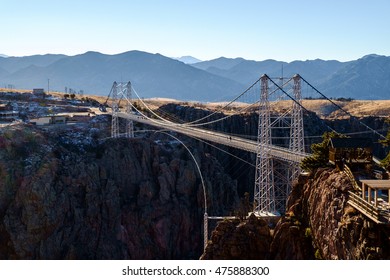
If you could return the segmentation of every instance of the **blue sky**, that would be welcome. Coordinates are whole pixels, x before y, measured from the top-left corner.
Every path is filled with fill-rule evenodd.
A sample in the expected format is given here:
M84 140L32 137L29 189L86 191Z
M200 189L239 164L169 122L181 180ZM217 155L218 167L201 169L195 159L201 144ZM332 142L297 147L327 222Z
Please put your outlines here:
M36 54L57 53L73 55L92 50L108 54L114 54L132 50L139 50L171 56L191 55L203 60L213 59L222 56L234 58L239 57L256 60L273 59L287 61L313 59L336 59L342 61L354 60L368 54L390 55L390 0L328 0L324 1L308 0L234 0L105 0L68 0L64 1L50 0L0 0L1 13L0 17L1 35L0 53L8 55L19 56Z

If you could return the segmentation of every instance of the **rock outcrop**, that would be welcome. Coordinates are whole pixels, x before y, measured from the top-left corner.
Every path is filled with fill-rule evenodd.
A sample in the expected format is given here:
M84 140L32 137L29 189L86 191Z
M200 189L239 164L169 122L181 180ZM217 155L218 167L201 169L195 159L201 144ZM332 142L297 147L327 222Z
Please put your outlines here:
M304 182L303 178L294 187L288 201L288 209L285 217L280 220L275 229L275 233L271 248L271 257L277 259L386 259L390 258L389 249L389 229L385 226L376 224L371 221L347 204L348 192L353 188L347 176L337 170L323 169L317 171L313 177Z
M271 242L271 237L267 222L263 219L257 218L252 214L247 220L241 221L239 219L225 220L219 223L214 231L204 253L200 259L209 260L209 259L220 260L238 259L242 260L247 259L269 259L269 250Z
M275 228L269 228L267 223L262 220L252 216L247 221L227 220L219 223L213 233L206 249L201 259L273 259L292 260L325 259L330 260L390 259L390 244L389 240L390 230L386 225L378 225L371 221L347 204L348 196L348 191L353 189L348 177L341 172L330 169L320 169L310 178L301 176L294 186L288 202L286 215L280 218Z

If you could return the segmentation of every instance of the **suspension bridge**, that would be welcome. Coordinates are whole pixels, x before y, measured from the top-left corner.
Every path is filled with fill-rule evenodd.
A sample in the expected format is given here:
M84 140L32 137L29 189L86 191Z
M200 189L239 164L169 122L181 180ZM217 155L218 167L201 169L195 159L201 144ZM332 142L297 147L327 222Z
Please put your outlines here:
M203 128L207 125L219 122L232 116L231 115L212 119L210 118L216 115L217 111L199 119L188 122L176 119L172 120L162 117L153 111L136 92L130 83L114 83L108 96L112 101L112 121L111 136L114 138L122 136L129 137L134 137L133 121L186 135L191 137L220 144L256 154L256 168L254 192L254 213L260 216L277 215L284 212L286 200L290 192L292 183L300 173L299 163L310 154L305 151L303 117L303 112L308 111L302 104L302 82L322 99L326 99L336 107L350 116L352 116L332 100L327 97L298 74L290 78L276 82L267 75L263 75L242 93L225 104L220 110L232 107L240 101L253 90L255 96L254 101L242 103L249 104L240 108L246 109L255 108L259 113L257 141L234 135ZM275 127L279 129L283 128L288 130L285 146L276 145L273 133ZM282 101L288 100L279 116L271 115L270 100ZM150 116L134 107L134 93L137 97L137 101L142 103L147 110ZM119 122L120 117L126 120L124 135L120 133ZM276 171L274 166L281 162L285 164L283 168L285 172ZM125 100L125 107L123 113L119 109L121 100ZM378 135L376 131L361 123L365 127ZM241 113L242 109L239 109L237 113Z
M263 76L248 88L252 89L256 85L260 84L260 100L251 103L251 107L256 106L259 111L258 136L257 141L200 128L204 125L217 122L222 119L209 121L204 118L185 123L171 121L163 118L150 110L153 118L140 111L133 105L132 96L133 89L130 83L114 83L109 95L112 100L112 127L111 136L114 138L122 135L119 130L119 117L127 120L124 136L129 137L134 137L133 121L180 133L195 138L213 142L256 154L256 174L254 194L254 213L260 216L278 215L284 212L285 203L292 183L299 173L299 164L308 154L304 150L303 108L300 104L301 94L301 77L296 75L283 85L279 85L272 81L267 75ZM271 120L269 100L269 96L277 91L282 91L283 95L289 97L292 102L289 114L285 113L274 122L287 124L290 131L288 148L272 144L271 127ZM273 164L274 159L288 163L288 179L282 180L275 178ZM288 93L284 89L290 80L294 82L292 93ZM119 111L119 100L126 100L124 113ZM240 98L236 98L225 106L226 108L238 100ZM276 89L270 90L269 84L272 82ZM246 90L240 97L249 92Z
M217 111L211 113L204 117L188 122L177 119L171 120L163 117L152 110L135 91L130 82L126 83L114 83L107 99L111 98L112 118L111 137L115 138L124 136L129 138L134 137L134 122L156 127L168 131L172 131L186 135L190 137L216 143L256 154L254 186L253 211L256 215L264 217L280 216L284 212L287 198L290 193L292 182L297 178L301 171L299 165L302 160L311 154L305 152L303 114L307 110L302 104L302 82L313 92L319 95L321 99L325 99L349 116L353 117L341 107L318 90L297 74L286 81L281 78L277 83L267 75L262 76L246 90L231 101L226 103L219 111L234 107L237 103L246 104L236 111L237 115L244 110L254 109L258 112L257 141L233 135L204 128L204 126L216 123L232 116L230 115L211 119L216 116ZM288 134L284 139L284 144L275 144L275 134L272 130L275 128L288 130ZM284 100L288 101L278 115L271 114L270 100L277 102ZM243 97L248 95L251 91L255 92L255 102L242 102ZM133 94L137 95L137 101L142 103L147 112L139 110L134 104ZM204 229L206 243L207 237L207 220L213 217L208 217L205 198L205 218ZM125 134L120 133L119 119L125 119ZM123 112L119 111L121 99L125 101L125 107ZM375 134L380 134L363 123L361 124ZM276 168L281 163L285 165L280 168ZM104 106L103 111L107 111Z

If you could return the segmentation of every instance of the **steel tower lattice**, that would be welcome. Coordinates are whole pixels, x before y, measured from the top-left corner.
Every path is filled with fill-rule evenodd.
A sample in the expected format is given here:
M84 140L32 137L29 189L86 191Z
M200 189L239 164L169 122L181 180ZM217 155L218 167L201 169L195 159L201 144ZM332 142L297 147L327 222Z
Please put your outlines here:
M301 91L301 78L298 74L293 77L294 84L293 87L294 98L296 102L293 102L292 114L291 123L290 140L290 144L289 149L294 152L305 152L304 139L303 111L302 106L300 106L302 98ZM289 194L291 190L291 185L293 181L297 178L300 172L300 168L298 164L290 163L289 174L289 180L290 184L289 185L290 189L287 190L287 194Z
M259 111L258 134L257 144L256 163L255 183L254 194L254 212L258 215L263 216L273 214L276 212L275 205L275 195L273 166L273 162L268 148L271 143L271 132L270 109L268 95L268 76L264 74L261 78L261 83L260 102Z
M129 82L125 84L127 85L122 86L122 92L125 97L126 103L126 111L124 111L128 114L131 114L133 110L132 109L132 103L131 105L132 99L132 89L131 82ZM126 119L125 136L127 138L133 138L134 136L134 128L133 121L129 119Z
M132 87L130 82L124 83L120 83L114 82L111 90L110 94L112 101L112 116L111 137L116 138L120 137L120 130L118 114L119 110L119 103L123 98L126 102L125 111L128 115L132 113L132 107L131 103L132 99ZM126 119L124 137L130 138L134 138L134 130L133 121L130 119Z
M119 108L118 89L117 85L118 86L117 82L114 82L112 87L110 95L112 100L112 117L111 136L113 138L117 138L120 136L119 129L119 123L118 114Z

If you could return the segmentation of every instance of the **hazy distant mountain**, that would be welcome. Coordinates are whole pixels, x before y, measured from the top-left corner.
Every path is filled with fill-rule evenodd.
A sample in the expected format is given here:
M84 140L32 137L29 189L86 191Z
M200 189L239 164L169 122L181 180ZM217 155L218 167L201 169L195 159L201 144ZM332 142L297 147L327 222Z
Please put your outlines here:
M295 61L291 62L283 65L283 75L286 77L291 77L295 74L299 73L303 77L309 82L314 85L317 86L327 80L329 76L336 72L340 69L348 65L348 61L347 63L340 62L335 60L326 60L315 59L317 60ZM276 73L281 73L280 67L276 71Z
M4 77L10 74L7 72L7 71L0 67L0 87L3 87L5 83L3 83L3 80L2 82L1 77Z
M390 57L375 55L367 55L355 61L350 62L338 70L319 86L325 94L337 97L350 97L356 99L390 99Z
M215 66L209 66L206 71L218 75L231 79L235 81L249 86L251 84L255 81L262 75L265 73L272 76L276 69L280 69L283 62L279 62L274 60L268 60L260 62L249 60L245 60L240 58L229 60L223 57L221 61L221 59L214 61L217 62ZM281 75L279 73L278 77Z
M282 76L286 77L290 77L298 73L310 83L322 91L330 97L349 97L357 99L390 99L390 57L375 55L369 55L355 61L345 62L341 62L334 60L326 61L318 59L314 60L299 61L295 61L288 63L274 60L256 61L252 61L239 58L234 59L222 58L217 59L194 64L193 66L204 70L216 75L230 79L242 84L249 85L258 79L264 72L274 79Z
M131 81L139 94L143 97L164 97L185 100L214 101L221 101L237 95L259 78L264 73L268 74L271 78L288 77L298 73L314 86L330 97L351 97L357 99L390 99L390 57L375 55L369 55L355 61L346 62L317 60L295 61L288 63L274 60L256 61L247 60L240 58L231 59L222 57L217 59L195 63L190 65L158 54L154 54L138 51L132 51L115 55L107 55L95 52L88 52L84 54L74 56L56 55L42 55L36 56L0 58L0 86L10 84L18 88L46 88L50 78L50 89L62 91L67 87L77 91L82 90L86 93L103 95L107 95L114 81Z
M182 62L186 64L192 64L201 62L202 61L194 57L190 56L182 56L180 57L176 57L172 59L174 59Z
M1 54L0 53L0 57L4 57L5 58L9 56L2 54Z
M214 74L228 78L243 84L249 85L258 79L262 74L266 74L273 78L284 76L285 77L290 77L298 73L307 80L317 84L322 83L324 79L342 67L343 63L336 61L311 60L303 61L294 61L289 63L273 60L258 61L246 60L241 58L231 59L221 57L221 58L215 60L207 61L195 64L193 66L207 71Z
M9 72L12 73L30 66L32 65L39 66L47 66L60 59L66 57L65 55L58 55L49 54L45 55L37 55L21 57L10 57L0 58L0 67Z
M195 67L200 69L209 71L215 68L221 70L228 70L232 68L243 61L246 61L242 58L233 58L235 59L229 58L221 57L219 58L207 61L200 62L193 65Z
M86 93L104 95L108 94L114 81L131 81L139 94L143 97L166 97L187 100L219 100L223 97L236 95L243 90L244 86L238 83L190 66L173 59L168 58L161 55L137 51L131 51L116 55L107 55L95 52L89 52L80 55L63 57L46 66L31 65L2 78L7 83L11 83L20 88L46 87L48 78L50 81L50 89L63 91L65 87L71 88L77 91L82 90Z

